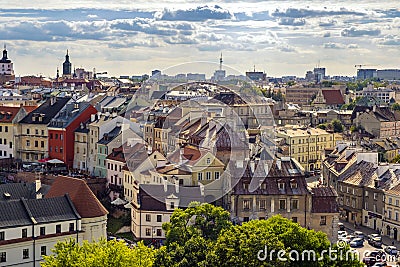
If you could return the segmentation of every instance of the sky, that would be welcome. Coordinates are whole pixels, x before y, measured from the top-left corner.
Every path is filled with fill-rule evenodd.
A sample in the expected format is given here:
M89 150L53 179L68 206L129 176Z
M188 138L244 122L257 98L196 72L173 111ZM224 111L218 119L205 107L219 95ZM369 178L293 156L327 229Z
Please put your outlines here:
M72 66L100 72L107 71L109 75L141 75L155 69L165 70L178 64L201 61L212 62L211 68L218 68L219 54L223 53L223 64L242 73L251 70L265 71L268 76L296 75L302 77L316 66L327 67L327 75L356 75L355 65L361 64L369 68L400 68L400 1L261 1L236 1L230 0L213 2L177 0L157 1L129 0L68 0L19 0L2 3L0 9L0 37L7 47L9 58L13 61L16 75L39 75L55 77L57 67L61 68L68 48ZM187 72L197 72L192 68Z

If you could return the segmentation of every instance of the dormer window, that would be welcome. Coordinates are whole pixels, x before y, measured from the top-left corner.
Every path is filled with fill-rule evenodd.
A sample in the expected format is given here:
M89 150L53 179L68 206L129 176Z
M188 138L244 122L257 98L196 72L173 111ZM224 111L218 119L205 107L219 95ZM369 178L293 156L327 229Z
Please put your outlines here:
M262 183L260 186L260 187L262 190L266 190L266 183Z
M290 187L293 189L297 189L298 187L297 181L295 179L291 179L290 182Z
M280 179L279 181L278 179L278 187L280 190L284 190L285 189L285 185L284 181Z
M248 190L249 188L249 184L247 183L243 183L243 188L244 190Z

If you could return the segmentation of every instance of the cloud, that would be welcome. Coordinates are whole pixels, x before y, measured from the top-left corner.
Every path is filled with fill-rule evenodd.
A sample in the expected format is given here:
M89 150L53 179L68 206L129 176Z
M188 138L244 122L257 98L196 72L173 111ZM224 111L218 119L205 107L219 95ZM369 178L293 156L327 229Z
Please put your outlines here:
M204 6L199 7L195 8L185 9L187 10L181 9L175 10L165 9L161 12L155 14L155 18L160 20L175 21L196 21L217 20L221 20L230 19L234 18L233 14L227 10L222 8L216 4L214 7Z
M329 32L325 32L323 35L324 38L330 37L331 35L331 33Z
M280 18L278 24L279 22L279 25L297 26L302 26L306 24L306 23L305 19L295 18Z
M323 48L328 49L343 49L347 47L344 45L343 44L330 42L331 43L325 43L323 44Z
M400 46L400 36L390 35L386 35L385 37L378 41L379 46L380 45L389 46Z
M319 25L321 27L329 27L334 26L338 23L337 22L336 20L328 20L326 21L320 22Z
M356 49L360 47L356 44L348 44L347 47L349 49Z
M341 35L341 36L348 37L352 37L369 36L378 36L381 34L381 30L379 29L358 29L354 27L350 27L352 28L342 30Z
M275 17L283 17L296 18L317 17L327 16L342 15L356 15L358 16L365 15L365 13L348 10L344 8L342 8L339 10L325 10L305 9L289 8L287 9L277 9L271 14Z
M138 19L137 17L137 19L121 21L113 22L112 26L111 24L111 29L122 30L122 31L141 32L148 34L164 36L172 36L178 34L178 31L165 26L159 25L148 19Z

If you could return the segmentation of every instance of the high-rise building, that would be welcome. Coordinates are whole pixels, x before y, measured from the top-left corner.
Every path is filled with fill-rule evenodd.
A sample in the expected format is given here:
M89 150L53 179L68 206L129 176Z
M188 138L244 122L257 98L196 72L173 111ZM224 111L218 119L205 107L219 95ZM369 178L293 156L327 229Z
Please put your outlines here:
M377 69L358 69L357 72L357 79L360 80L370 79L376 77L377 77Z

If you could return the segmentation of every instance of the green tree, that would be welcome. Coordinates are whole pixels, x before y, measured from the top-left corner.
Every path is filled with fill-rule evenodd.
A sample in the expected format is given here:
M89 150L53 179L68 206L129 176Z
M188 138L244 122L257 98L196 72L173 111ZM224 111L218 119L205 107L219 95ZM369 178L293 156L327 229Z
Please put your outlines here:
M86 241L81 245L73 239L63 242L58 242L53 250L54 255L44 256L44 260L41 264L42 267L112 267L149 267L153 266L155 251L151 248L145 246L143 242L139 242L133 249L129 248L122 242L101 240L97 242L90 243Z
M400 109L400 104L399 103L395 103L391 106L392 110L397 111L399 111Z
M400 163L400 155L398 155L394 157L391 161L391 163Z
M332 120L331 124L332 124L334 132L339 133L343 132L344 127L343 126L341 122L342 121L336 120Z
M171 217L170 222L164 224L163 228L166 234L166 240L165 245L157 252L154 266L176 266L183 267L200 266L205 263L207 254L211 249L212 245L217 239L221 231L231 227L230 216L229 212L219 207L208 204L191 203L188 208L184 210L180 209L176 209Z
M233 267L249 266L247 267L266 266L305 266L309 267L320 266L331 266L360 267L364 265L352 256L334 259L328 254L331 245L325 233L308 230L302 227L297 223L293 222L278 215L266 220L254 220L239 226L234 226L229 229L223 231L214 246L212 251L208 254L206 266ZM330 254L333 256L343 254L345 256L350 247L340 249L335 246L330 250L339 249L338 254ZM288 260L284 262L278 258L278 250L284 250L282 257ZM298 255L292 251L297 251ZM309 255L308 251L313 251ZM302 258L303 252L306 252Z

